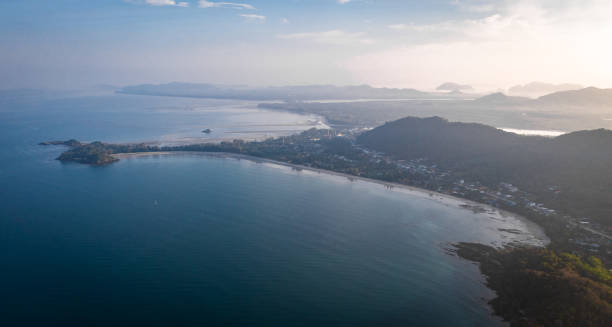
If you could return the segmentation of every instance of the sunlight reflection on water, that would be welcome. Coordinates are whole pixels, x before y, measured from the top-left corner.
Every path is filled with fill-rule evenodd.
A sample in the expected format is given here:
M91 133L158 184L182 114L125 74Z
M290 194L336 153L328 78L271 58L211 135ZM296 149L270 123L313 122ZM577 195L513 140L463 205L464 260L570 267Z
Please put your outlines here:
M554 137L559 136L564 134L566 133L562 131L552 130L535 130L523 129L503 128L499 128L499 129L504 131L521 135L536 136Z

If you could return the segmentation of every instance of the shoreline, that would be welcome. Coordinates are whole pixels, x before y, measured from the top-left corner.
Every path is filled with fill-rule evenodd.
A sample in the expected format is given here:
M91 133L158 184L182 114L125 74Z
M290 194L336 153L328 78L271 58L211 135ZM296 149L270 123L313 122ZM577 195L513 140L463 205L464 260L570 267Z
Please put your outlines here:
M525 227L525 232L529 233L545 247L550 243L550 239L538 224L521 215L485 204L462 198L408 185L379 180L337 172L268 159L241 154L218 152L178 151L162 151L156 152L117 153L111 155L117 159L156 156L181 155L196 155L214 158L241 160L245 160L256 163L270 164L293 169L299 171L304 171L347 179L352 182L357 181L378 185L390 190L398 190L411 195L416 196L440 203L447 206L452 206L459 209L470 210L476 214L495 214L502 218L511 217L523 223ZM499 218L488 216L492 219Z

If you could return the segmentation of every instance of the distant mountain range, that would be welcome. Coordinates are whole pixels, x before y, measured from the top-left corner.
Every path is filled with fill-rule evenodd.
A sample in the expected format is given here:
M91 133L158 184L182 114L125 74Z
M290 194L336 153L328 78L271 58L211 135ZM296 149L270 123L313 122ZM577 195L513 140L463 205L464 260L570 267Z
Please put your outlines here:
M514 96L508 96L502 93L496 93L481 97L475 100L476 103L498 105L526 105L553 108L558 108L579 107L587 110L592 109L598 110L605 109L609 109L612 113L612 89L603 89L592 87L588 87L577 90L563 91L542 96L536 99Z
M468 85L449 82L442 84L436 88L436 90L445 91L456 92L473 91L473 87L469 85Z
M478 104L491 105L514 105L527 104L532 102L533 100L529 98L524 97L512 96L508 96L500 92L496 92L479 98L473 101Z
M413 89L381 88L375 88L367 85L347 86L319 85L293 86L271 87L258 88L243 86L232 86L209 84L179 83L175 82L166 84L154 85L149 84L125 87L118 91L119 93L149 95L192 97L256 100L310 100L343 99L349 100L360 99L408 99L415 98L448 97L448 95L423 92Z
M452 170L467 180L478 181L489 186L496 186L503 182L514 184L520 188L533 194L542 202L550 207L562 210L576 217L590 217L610 226L612 222L612 175L609 170L612 165L612 131L603 129L575 132L552 138L525 136L504 132L496 128L480 124L450 122L439 117L425 118L408 117L385 124L359 136L357 142L365 146L394 156L400 159L426 158L442 167Z
M578 90L583 88L583 86L576 84L564 83L566 84L555 84L539 82L533 82L523 85L517 85L509 88L508 92L510 95L530 97L537 97L552 93L573 90Z
M446 83L439 86L437 90L446 90L451 92L425 92L414 89L382 88L375 88L367 85L345 86L323 85L287 86L275 87L251 87L240 85L223 85L173 82L173 83L153 85L149 84L122 87L117 93L148 95L232 99L257 100L280 100L293 101L316 100L338 100L375 99L395 100L408 99L437 99L448 98L465 99L467 95L461 94L460 90L469 90L471 86L452 83ZM593 108L599 110L603 108L612 108L612 89L601 89L592 87L575 90L560 91L545 95L535 99L520 96L506 95L500 92L487 95L476 99L474 103L478 105L513 106L524 105L546 107L578 107ZM556 85L541 83L531 83L521 88L543 90L549 88L565 88L578 86L573 84L564 84Z
M578 90L574 90L554 93L538 98L538 102L542 104L551 105L582 106L585 107L604 107L612 109L612 89L602 89L593 87L589 87Z

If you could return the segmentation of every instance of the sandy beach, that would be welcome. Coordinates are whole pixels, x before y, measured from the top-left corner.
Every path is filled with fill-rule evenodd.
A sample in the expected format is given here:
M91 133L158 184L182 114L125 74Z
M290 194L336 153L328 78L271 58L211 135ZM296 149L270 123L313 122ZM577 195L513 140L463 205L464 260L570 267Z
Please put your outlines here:
M539 225L520 215L484 204L446 194L402 184L387 182L379 180L326 170L268 159L239 154L216 152L176 151L154 152L124 153L112 154L118 159L123 159L156 156L181 155L189 155L204 156L214 158L218 158L240 160L247 160L256 163L273 165L273 166L289 168L293 170L318 174L334 177L346 179L352 182L360 182L378 185L390 190L404 193L440 203L446 206L457 208L464 210L470 210L477 214L481 214L486 215L492 219L501 219L512 218L516 219L524 224L528 232L532 234L543 246L547 245L550 241Z

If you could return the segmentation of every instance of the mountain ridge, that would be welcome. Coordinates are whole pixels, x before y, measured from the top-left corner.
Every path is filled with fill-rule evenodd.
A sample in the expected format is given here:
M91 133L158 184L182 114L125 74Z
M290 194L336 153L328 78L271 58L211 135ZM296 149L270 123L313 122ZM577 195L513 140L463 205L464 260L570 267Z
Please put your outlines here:
M257 87L226 85L172 82L165 84L146 84L124 87L117 93L149 95L172 96L234 99L257 100L312 100L335 99L390 99L421 98L442 96L412 89L384 88L377 88L366 85L335 86L331 85L301 85L291 86Z

